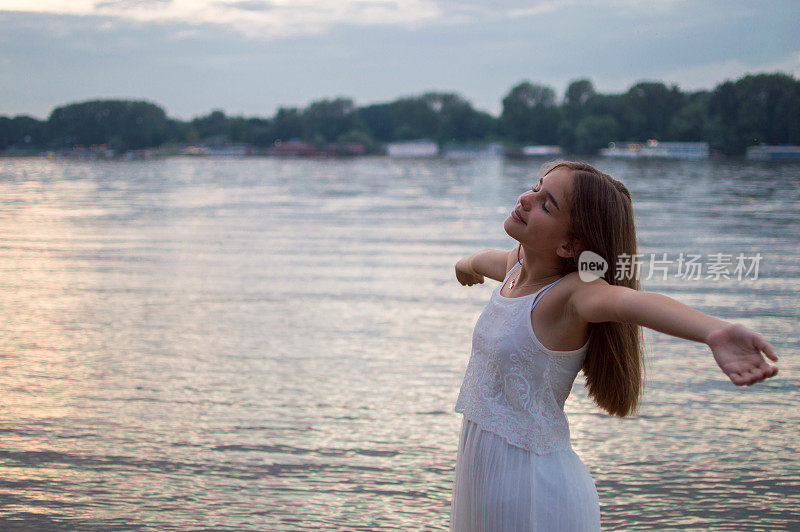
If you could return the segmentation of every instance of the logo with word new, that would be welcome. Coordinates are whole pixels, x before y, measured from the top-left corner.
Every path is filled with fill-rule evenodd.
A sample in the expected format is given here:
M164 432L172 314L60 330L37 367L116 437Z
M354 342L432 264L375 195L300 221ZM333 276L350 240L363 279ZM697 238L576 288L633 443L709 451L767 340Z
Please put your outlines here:
M606 260L596 253L586 250L580 254L578 262L578 270L580 279L585 282L590 282L598 278L602 278L608 270L608 264Z

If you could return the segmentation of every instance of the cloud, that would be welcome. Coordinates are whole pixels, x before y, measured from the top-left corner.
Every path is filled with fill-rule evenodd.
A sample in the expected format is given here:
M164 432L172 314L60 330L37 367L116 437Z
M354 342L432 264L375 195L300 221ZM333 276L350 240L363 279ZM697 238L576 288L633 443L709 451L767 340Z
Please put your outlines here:
M193 25L216 24L254 39L270 39L301 35L317 35L336 25L417 27L446 20L443 10L439 8L434 0L188 0L41 0L34 2L23 0L0 0L0 12L20 12L68 15L99 15L117 17L141 22L178 23Z
M94 8L98 11L109 10L117 12L134 9L149 8L159 8L164 7L172 3L174 0L104 0L95 3Z
M578 1L498 0L494 3L477 0L187 0L61 0L50 7L69 11L69 15L2 10L11 0L0 0L0 113L27 112L45 116L55 105L97 97L147 98L163 105L173 115L187 117L219 107L234 113L270 115L278 105L304 105L316 99L344 95L364 104L432 90L459 92L478 107L496 113L505 92L523 79L546 84L561 92L573 79L589 77L600 92L621 92L642 78L677 83L685 90L710 89L722 81L756 71L800 72L800 37L795 24L800 7L786 2L784 9L758 9L745 2L715 0L696 4L677 0L637 6L632 0ZM47 0L25 3L43 11Z
M261 0L240 0L242 1L226 2L218 2L216 6L223 9L237 9L245 11L266 11L275 9L277 7L274 3Z
M685 90L701 90L710 89L718 84L728 80L735 80L749 74L783 72L791 75L800 76L800 51L793 53L781 60L762 63L747 63L738 58L733 58L721 61L704 63L672 70L665 73L663 79L671 83L675 83Z
M219 24L251 38L268 39L298 35L315 35L341 24L359 27L391 26L410 28L467 24L489 20L498 20L553 12L574 4L576 0L498 0L491 2L480 0L203 0L41 0L34 3L21 0L0 0L0 11L5 10L60 14L113 16L145 22L200 24Z
M800 77L800 51L797 51L784 59L764 66L766 71L779 71L791 74Z

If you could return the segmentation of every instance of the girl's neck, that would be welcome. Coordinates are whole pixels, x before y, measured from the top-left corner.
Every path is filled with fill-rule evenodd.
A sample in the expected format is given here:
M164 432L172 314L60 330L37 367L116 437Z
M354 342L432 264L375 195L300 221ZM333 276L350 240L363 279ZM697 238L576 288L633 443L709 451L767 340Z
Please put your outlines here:
M524 253L523 249L522 262L514 284L515 288L545 284L554 281L562 276L560 264L538 259L532 253Z

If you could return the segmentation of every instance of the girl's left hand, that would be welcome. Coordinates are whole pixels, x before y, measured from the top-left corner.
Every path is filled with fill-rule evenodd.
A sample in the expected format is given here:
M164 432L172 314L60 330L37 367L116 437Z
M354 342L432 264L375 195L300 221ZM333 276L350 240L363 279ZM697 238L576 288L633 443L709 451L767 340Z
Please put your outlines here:
M778 368L769 364L763 355L773 361L779 360L774 353L774 347L759 334L741 325L732 324L714 331L708 336L707 343L711 349L717 363L722 370L730 379L737 386L754 384L774 376L778 373Z

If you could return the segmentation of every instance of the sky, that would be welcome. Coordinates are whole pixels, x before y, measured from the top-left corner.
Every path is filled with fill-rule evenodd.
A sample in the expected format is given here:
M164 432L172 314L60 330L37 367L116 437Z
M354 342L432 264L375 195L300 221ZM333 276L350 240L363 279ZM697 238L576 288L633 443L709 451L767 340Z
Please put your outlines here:
M497 115L502 109L502 98L517 84L525 80L550 86L561 96L571 81L588 77L600 93L622 93L638 81L662 81L685 91L707 89L749 73L784 72L800 78L800 1L570 0L163 0L0 0L0 115L25 114L45 119L56 106L94 99L120 98L151 101L163 107L172 118L189 119L219 109L230 115L271 117L279 107L303 107L316 100L346 97L361 106L434 91L459 93L477 108Z

